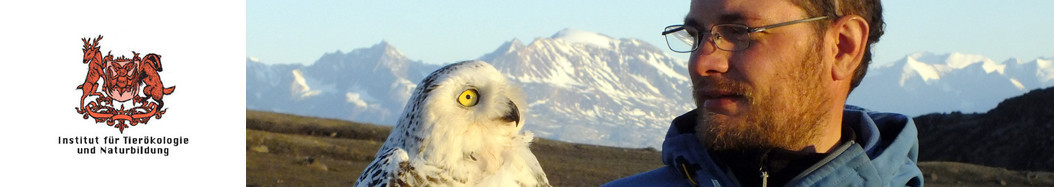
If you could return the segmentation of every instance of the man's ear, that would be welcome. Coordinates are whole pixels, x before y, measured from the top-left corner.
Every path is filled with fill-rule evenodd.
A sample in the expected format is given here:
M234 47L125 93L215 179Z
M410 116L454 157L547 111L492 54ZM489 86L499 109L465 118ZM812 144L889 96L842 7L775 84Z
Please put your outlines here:
M827 36L829 39L834 38L833 46L827 47L833 54L834 63L831 70L833 80L850 80L857 67L860 65L866 47L868 42L869 30L869 25L864 18L856 15L846 15L834 21L827 31Z

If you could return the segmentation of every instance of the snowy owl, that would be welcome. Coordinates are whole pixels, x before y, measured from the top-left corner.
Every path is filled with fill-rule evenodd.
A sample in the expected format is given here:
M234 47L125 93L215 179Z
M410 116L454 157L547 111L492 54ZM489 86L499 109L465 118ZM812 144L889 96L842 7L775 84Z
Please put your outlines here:
M525 101L519 88L508 83L502 74L488 63L481 61L465 61L444 66L427 76L416 88L407 103L402 116L376 155L376 159L365 169L358 179L356 186L550 186L548 180L536 158L528 147L534 136L529 132L519 133L524 125L522 110Z

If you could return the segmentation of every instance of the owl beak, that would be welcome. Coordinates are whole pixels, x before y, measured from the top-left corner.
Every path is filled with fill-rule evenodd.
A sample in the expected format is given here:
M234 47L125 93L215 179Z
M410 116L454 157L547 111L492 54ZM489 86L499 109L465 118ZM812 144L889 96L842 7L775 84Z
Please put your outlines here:
M514 102L510 101L508 101L508 105L510 109L505 115L501 117L502 120L508 122L514 122L516 123L516 127L518 127L518 125L520 118L519 110L518 109Z

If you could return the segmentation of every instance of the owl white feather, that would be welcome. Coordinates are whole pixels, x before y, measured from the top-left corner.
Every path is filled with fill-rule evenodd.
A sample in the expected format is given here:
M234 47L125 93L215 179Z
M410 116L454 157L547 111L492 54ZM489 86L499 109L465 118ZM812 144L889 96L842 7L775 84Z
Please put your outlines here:
M488 63L481 61L465 61L448 65L433 72L418 85L406 105L401 118L377 154L375 159L359 177L356 186L550 186L547 178L538 161L528 147L534 136L529 132L520 133L524 124L522 107L525 101L520 88L508 83L502 74Z

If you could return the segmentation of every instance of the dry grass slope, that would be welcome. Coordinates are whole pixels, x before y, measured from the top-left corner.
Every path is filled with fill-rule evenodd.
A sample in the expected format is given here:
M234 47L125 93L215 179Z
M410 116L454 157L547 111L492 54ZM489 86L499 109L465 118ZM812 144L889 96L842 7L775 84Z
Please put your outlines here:
M247 177L246 181L249 186L345 186L352 185L365 167L374 159L374 155L390 132L390 127L328 119L322 119L283 114L253 111L247 111L246 153ZM660 153L650 149L630 149L568 143L543 139L538 139L530 146L546 171L550 181L555 186L597 186L612 180L660 167Z
M1000 168L977 165L955 162L943 162L936 161L932 162L923 162L919 164L924 174L925 186L1054 186L1054 173L1050 172L1020 171L1016 171Z
M343 121L255 111L247 111L246 126L246 182L248 186L351 186L365 167L374 159L374 155L390 132L389 127ZM568 143L538 138L531 147L547 173L551 183L555 186L597 186L612 180L660 167L660 152L649 149L630 149ZM926 186L1054 186L1054 172L1024 172L953 162L924 162L920 164L926 177Z

